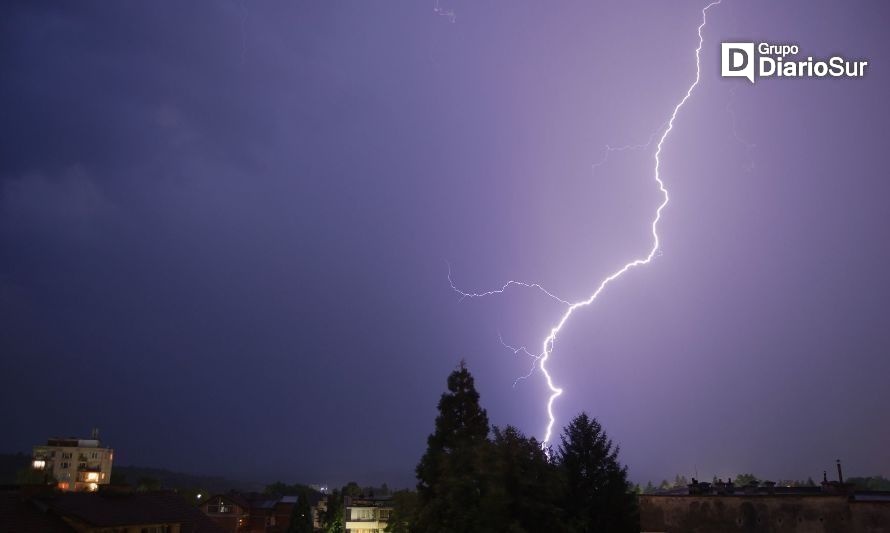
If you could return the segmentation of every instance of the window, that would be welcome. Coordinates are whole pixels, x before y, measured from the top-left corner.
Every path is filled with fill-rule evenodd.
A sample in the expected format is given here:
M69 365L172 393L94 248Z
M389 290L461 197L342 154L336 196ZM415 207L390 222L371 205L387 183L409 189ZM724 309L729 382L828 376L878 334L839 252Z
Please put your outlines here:
M378 519L381 521L387 521L391 518L390 517L391 510L387 509L380 509Z
M67 462L62 462L60 465L60 466L62 469L66 469L69 468L69 463Z
M41 469L45 468L46 464L45 460L39 459L35 459L33 462L33 468L36 469Z
M352 511L352 519L355 521L369 521L374 520L374 516L373 509L353 508Z

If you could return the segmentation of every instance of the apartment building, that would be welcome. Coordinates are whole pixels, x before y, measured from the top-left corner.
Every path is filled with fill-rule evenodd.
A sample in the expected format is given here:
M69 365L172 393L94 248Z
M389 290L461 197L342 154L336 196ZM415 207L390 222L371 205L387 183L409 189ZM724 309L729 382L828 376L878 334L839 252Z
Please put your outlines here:
M391 498L357 498L347 497L345 503L345 528L348 533L383 533L388 524L393 509Z
M32 468L46 473L57 485L61 491L95 491L102 485L110 483L113 458L113 449L102 447L98 437L98 429L93 431L90 439L82 439L73 437L65 438L50 438L46 444L33 447Z

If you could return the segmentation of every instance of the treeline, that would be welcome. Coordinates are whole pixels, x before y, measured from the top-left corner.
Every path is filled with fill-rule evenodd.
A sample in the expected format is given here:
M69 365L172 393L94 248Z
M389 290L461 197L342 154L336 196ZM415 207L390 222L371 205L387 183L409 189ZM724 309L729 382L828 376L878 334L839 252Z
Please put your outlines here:
M665 479L657 486L650 481L644 486L636 485L635 492L642 494L656 494L670 491L677 488L685 489L690 482L685 476L677 474L672 482ZM743 487L751 482L758 483L765 481L752 474L744 473L724 479L713 475L711 482L714 486L720 481L729 482L731 479L735 487ZM776 481L776 486L787 487L815 487L817 486L811 477L806 480L795 480L785 479Z
M634 489L636 493L647 494L656 494L660 492L667 492L677 488L686 488L688 482L686 477L678 474L673 481L663 480L656 486L650 481L644 486L636 485ZM852 485L859 490L890 491L890 480L878 475L879 476L852 477L846 478L845 482ZM759 484L768 481L750 473L744 473L724 479L713 476L711 483L715 484L719 481L727 481L731 480L736 487L743 487L751 483ZM777 487L803 487L812 488L820 486L809 476L806 480L781 479L774 481Z
M867 477L851 477L845 480L850 483L863 490L871 490L890 491L890 480L881 476L871 476Z
M463 363L447 379L447 391L440 398L434 432L429 436L427 449L416 469L418 491L398 491L393 496L394 510L386 530L393 533L532 532L579 532L638 533L639 524L636 496L628 483L626 469L618 461L619 447L612 443L597 420L582 412L564 429L557 449L545 448L534 437L527 437L514 427L491 427L485 410L481 408L473 378Z

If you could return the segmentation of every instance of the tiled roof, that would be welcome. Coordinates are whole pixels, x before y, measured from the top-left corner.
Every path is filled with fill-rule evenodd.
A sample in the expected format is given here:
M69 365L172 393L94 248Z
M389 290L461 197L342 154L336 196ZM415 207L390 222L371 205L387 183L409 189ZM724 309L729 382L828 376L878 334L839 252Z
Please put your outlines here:
M169 523L182 523L182 533L214 533L220 531L219 527L198 509L190 505L178 495L172 492L159 491L138 493L63 493L40 499L51 511L62 516L74 518L96 527L109 527L131 525Z
M7 533L27 533L34 532L59 533L71 533L75 531L59 517L38 507L31 501L23 497L19 490L2 490L0 494L0 531Z

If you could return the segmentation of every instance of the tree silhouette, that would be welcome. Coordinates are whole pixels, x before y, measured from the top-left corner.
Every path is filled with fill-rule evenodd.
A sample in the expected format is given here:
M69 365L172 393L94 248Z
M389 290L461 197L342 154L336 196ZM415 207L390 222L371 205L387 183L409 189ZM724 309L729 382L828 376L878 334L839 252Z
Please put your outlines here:
M562 490L557 465L549 458L536 439L526 437L515 428L509 426L504 429L494 428L493 440L489 449L487 465L491 479L492 489L485 510L491 516L498 516L499 530L514 532L556 532L565 530L560 507Z
M417 519L418 530L431 533L440 532L458 533L484 531L486 521L490 519L481 511L483 499L489 495L483 460L489 429L487 414L479 405L479 395L475 388L473 378L462 361L457 369L450 374L447 381L447 392L442 395L438 405L439 413L435 422L435 429L428 439L428 447L416 469L420 507Z
M626 467L622 467L618 461L619 448L608 438L598 421L583 413L575 418L564 431L559 450L560 469L563 473L566 492L564 506L567 523L572 531L587 533L636 533L640 530L635 495L631 493L627 479Z

